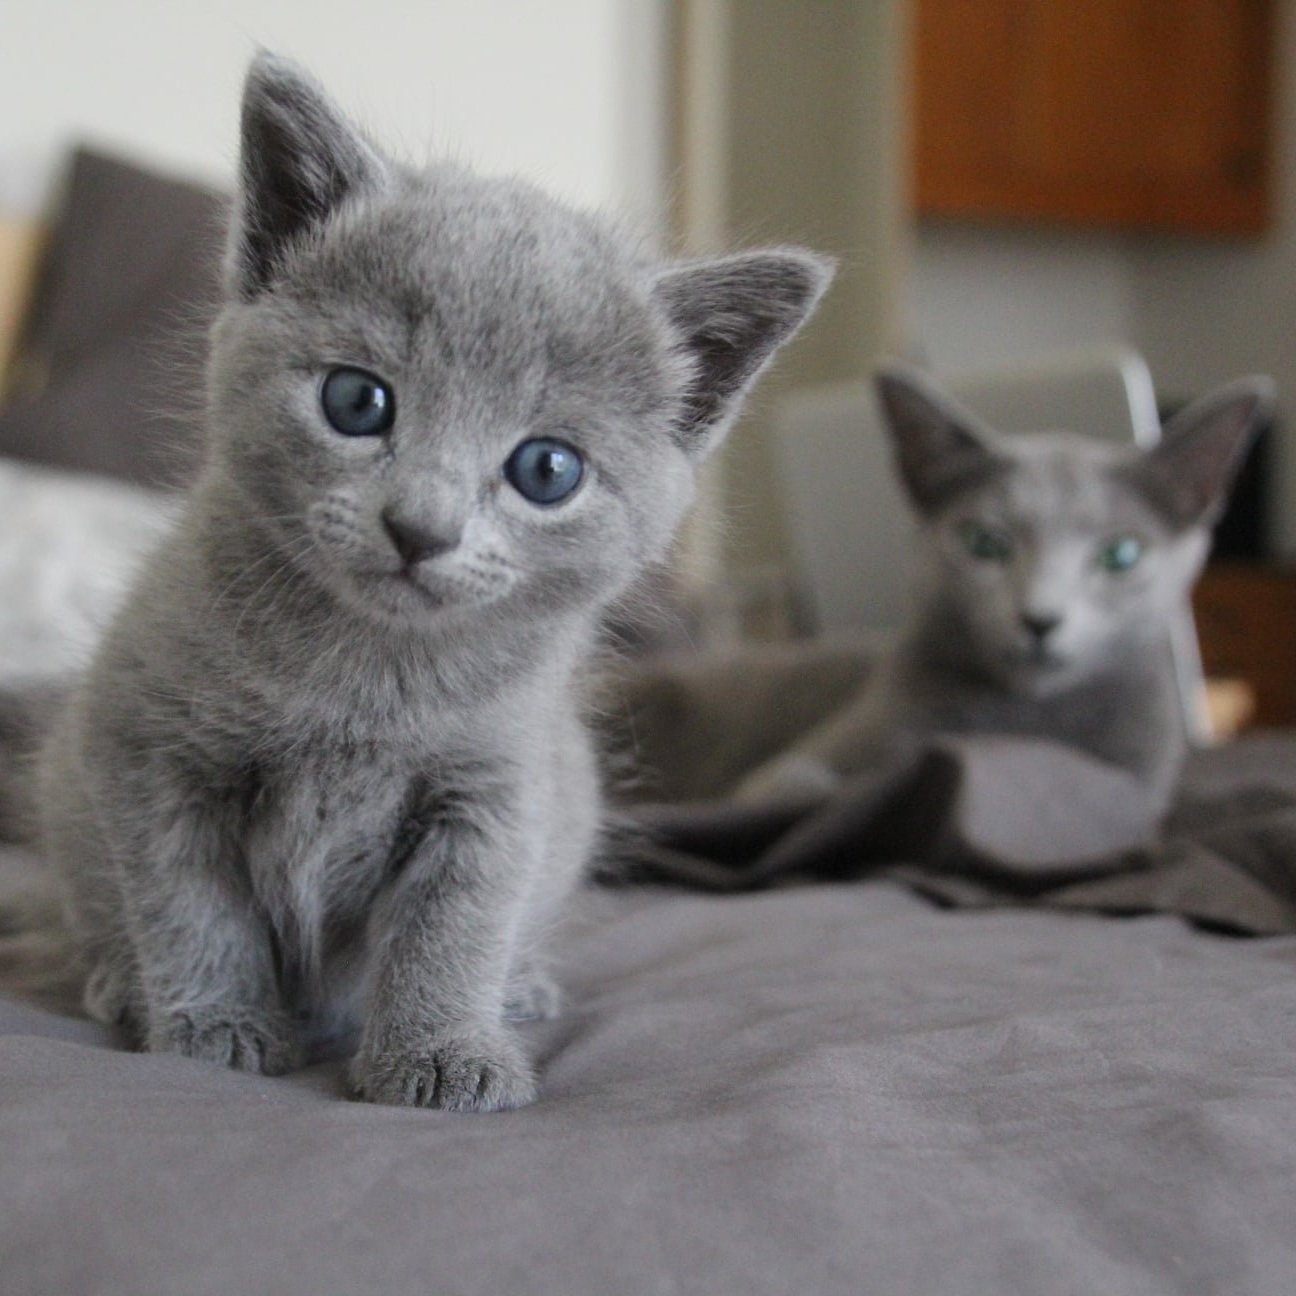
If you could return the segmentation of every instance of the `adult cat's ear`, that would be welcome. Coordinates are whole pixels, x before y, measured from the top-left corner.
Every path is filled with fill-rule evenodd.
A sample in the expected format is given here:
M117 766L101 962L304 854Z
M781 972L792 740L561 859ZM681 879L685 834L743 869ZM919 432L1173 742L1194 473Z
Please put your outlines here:
M292 62L263 51L254 57L246 78L242 104L239 202L228 261L231 288L244 298L252 298L270 283L288 246L303 233L327 219L348 196L380 181L386 167L380 156L312 79Z
M900 479L917 510L927 514L937 511L952 495L984 478L1001 464L996 435L978 419L939 391L914 367L893 362L877 370L874 380L886 427L892 439Z
M700 459L718 444L738 413L743 397L780 346L787 342L809 316L831 280L834 268L830 260L800 249L778 249L677 264L659 273L652 286L653 297L664 309L694 367L684 408L677 426L677 436L686 453Z
M1139 485L1178 527L1212 523L1223 507L1234 476L1255 431L1272 412L1276 389L1271 379L1257 376L1236 380L1208 394L1172 417L1163 429L1161 441L1139 458L1132 470Z

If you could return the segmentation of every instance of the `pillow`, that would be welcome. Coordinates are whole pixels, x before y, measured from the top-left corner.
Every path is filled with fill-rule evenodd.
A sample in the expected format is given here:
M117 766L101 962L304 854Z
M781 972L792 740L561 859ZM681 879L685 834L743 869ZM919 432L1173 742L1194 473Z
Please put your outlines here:
M39 223L0 219L0 398L4 391L4 384L15 344L29 305L35 268L39 263L44 238Z
M74 152L62 202L54 217L49 248L37 277L30 313L13 361L7 403L0 411L0 453L37 462L104 473L151 485L180 484L192 469L198 453L197 419L202 389L198 365L206 328L215 310L226 199L205 188L152 173L84 148Z
M0 628L0 684L13 677L55 674L81 665L117 606L140 556L159 539L176 514L176 501L162 493L113 481L0 460Z

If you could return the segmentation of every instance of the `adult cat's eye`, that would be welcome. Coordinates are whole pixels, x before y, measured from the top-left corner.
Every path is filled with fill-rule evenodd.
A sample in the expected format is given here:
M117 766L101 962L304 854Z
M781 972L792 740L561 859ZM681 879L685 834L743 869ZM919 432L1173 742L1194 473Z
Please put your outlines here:
M325 418L333 429L346 436L374 436L384 434L392 427L395 415L394 395L390 386L380 378L362 369L344 366L332 369L326 376L320 391L320 401Z
M533 438L520 443L510 455L504 466L505 478L524 498L537 505L557 504L573 494L583 479L584 465L580 453L568 443L552 438Z
M959 534L965 548L970 555L982 561L1001 563L1007 562L1012 554L1012 540L1005 532L976 522L968 521L960 525Z
M1143 544L1137 537L1127 535L1112 538L1101 546L1097 555L1097 563L1103 570L1117 574L1127 572L1137 565L1143 554Z

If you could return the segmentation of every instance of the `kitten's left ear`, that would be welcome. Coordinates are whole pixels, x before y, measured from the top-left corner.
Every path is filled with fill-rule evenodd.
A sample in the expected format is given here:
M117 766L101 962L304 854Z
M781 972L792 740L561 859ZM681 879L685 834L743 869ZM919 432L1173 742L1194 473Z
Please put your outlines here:
M1236 380L1205 396L1171 418L1163 430L1161 442L1143 455L1133 472L1142 487L1178 527L1212 523L1223 508L1229 488L1255 431L1271 412L1275 401L1275 385L1269 378L1257 376Z
M695 366L684 408L677 427L677 438L689 456L701 459L718 444L737 414L744 396L779 347L788 341L811 313L833 277L834 265L827 259L800 249L778 249L681 264L662 271L652 285L653 298L661 305Z
M387 168L379 154L344 116L315 81L290 61L263 51L253 59L246 78L242 106L239 204L229 258L231 288L247 299L269 286L287 248L302 234L325 221L351 195L380 181Z

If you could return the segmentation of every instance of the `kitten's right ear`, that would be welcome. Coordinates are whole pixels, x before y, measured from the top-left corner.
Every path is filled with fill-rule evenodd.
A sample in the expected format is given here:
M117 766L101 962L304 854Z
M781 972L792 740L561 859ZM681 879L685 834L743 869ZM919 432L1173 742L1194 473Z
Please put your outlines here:
M264 51L254 57L245 81L241 120L240 194L228 264L232 290L251 299L270 284L288 246L303 233L327 219L348 196L380 181L386 168L379 154L342 114L312 78L291 62Z
M907 365L892 363L878 369L874 380L885 423L892 440L901 481L916 508L924 514L934 513L956 492L984 477L998 466L997 437L980 420L935 389L919 371Z

